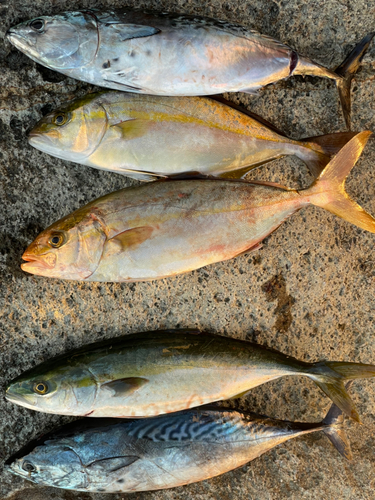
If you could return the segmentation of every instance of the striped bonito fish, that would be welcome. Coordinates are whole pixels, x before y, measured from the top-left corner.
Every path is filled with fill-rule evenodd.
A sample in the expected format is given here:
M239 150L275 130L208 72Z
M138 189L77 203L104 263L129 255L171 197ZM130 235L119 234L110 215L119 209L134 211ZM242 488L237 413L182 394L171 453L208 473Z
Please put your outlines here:
M347 126L350 127L350 82L373 36L369 35L361 41L350 55L336 71L332 71L299 54L291 48L268 36L239 25L204 17L126 9L101 11L94 9L64 13L52 16L41 16L13 27L7 33L8 39L19 49L37 62L74 78L114 89L150 94L175 96L182 95L208 95L238 91L253 93L266 85L294 75L314 75L333 79L338 86Z

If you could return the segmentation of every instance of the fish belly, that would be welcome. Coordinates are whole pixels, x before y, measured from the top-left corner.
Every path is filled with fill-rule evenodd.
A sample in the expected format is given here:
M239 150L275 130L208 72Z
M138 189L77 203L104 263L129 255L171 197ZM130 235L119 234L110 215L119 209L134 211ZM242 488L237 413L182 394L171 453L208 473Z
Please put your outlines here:
M91 156L85 161L86 165L96 168L110 170L126 174L126 170L146 171L158 175L170 176L186 172L197 172L210 175L218 175L233 171L274 159L286 154L288 147L288 141L285 137L285 142L268 141L199 123L180 123L172 121L150 122L142 136L131 139L121 138L112 128L106 133L99 146Z

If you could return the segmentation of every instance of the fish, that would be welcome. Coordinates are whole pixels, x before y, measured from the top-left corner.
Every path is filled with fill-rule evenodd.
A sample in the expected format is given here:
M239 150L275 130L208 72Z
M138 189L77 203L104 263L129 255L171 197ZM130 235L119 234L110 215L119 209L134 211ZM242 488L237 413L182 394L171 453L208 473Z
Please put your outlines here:
M375 33L368 34L353 50L346 60L334 71L328 69L306 57L299 55L295 50L271 37L237 24L194 15L126 9L102 10L94 9L66 12L51 16L42 16L22 23L9 29L6 34L8 41L36 62L73 78L111 89L156 95L181 96L213 95L228 92L239 92L253 93L267 85L294 75L309 75L329 78L337 83L346 123L350 129L350 87L351 81Z
M322 207L365 230L375 233L375 219L350 198L344 188L345 179L359 157L372 132L365 131L354 136L330 162L308 189L296 190L266 182L212 179L164 180L123 189L97 199L49 226L26 249L22 257L25 262L20 267L28 273L48 277L73 280L107 282L129 282L155 280L188 272L216 262L224 261L260 248L262 240L275 230L281 223L298 210L310 204Z
M88 345L45 362L22 374L8 385L5 396L8 401L40 412L80 416L125 418L154 416L187 409L218 401L245 396L252 388L287 375L307 376L346 414L358 422L360 418L353 402L345 389L344 381L375 376L375 365L357 363L325 361L314 363L306 363L254 343L193 330L168 330L132 334Z
M66 104L42 118L29 134L28 141L35 148L62 159L101 169L117 172L139 180L151 181L160 178L189 175L195 172L201 175L211 175L224 178L241 178L251 169L277 158L290 154L295 155L307 164L312 175L316 177L330 160L355 134L350 132L333 134L296 141L286 138L255 118L249 113L234 109L228 101L224 103L210 98L152 96L113 91L89 94Z
M80 491L109 493L146 491L171 488L208 479L245 465L275 447L289 440L309 433L322 432L326 435L342 456L348 460L352 460L352 452L345 432L343 415L334 404L321 423L290 422L257 415L251 412L241 412L223 408L207 407L159 417L135 420L101 419L97 420L83 419L66 425L30 443L6 461L5 470L40 485Z

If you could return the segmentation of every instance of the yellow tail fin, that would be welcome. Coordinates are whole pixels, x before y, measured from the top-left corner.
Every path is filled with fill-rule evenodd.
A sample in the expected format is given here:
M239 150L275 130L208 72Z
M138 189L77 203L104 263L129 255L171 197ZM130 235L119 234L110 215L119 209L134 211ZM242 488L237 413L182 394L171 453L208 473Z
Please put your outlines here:
M375 233L375 219L354 201L349 196L346 192L344 186L346 178L357 161L361 154L371 134L371 131L364 131L353 137L327 165L319 176L309 188L301 192L306 198L308 202L321 207L363 229Z

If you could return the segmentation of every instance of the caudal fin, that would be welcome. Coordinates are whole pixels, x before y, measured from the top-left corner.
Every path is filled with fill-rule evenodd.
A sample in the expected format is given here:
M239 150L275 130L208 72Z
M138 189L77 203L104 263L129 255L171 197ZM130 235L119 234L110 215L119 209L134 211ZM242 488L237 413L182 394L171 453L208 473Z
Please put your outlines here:
M361 228L369 231L375 233L375 219L354 201L349 196L346 192L344 186L346 178L357 161L371 134L369 131L364 131L354 136L327 165L319 176L309 188L300 192L300 194L305 195L308 202L321 207Z
M339 362L320 362L313 364L310 370L309 376L332 401L343 412L356 421L360 423L360 418L353 402L346 390L344 384L345 381L359 378L368 378L375 377L375 365L371 365L359 363Z
M344 423L344 418L342 410L337 406L334 403L330 408L326 416L322 422L324 426L323 431L341 455L347 459L352 461L352 454L349 442L346 435L343 423ZM349 382L344 389L348 390L353 382Z
M364 37L355 47L349 55L337 69L336 67L335 73L341 77L336 82L339 93L344 116L347 128L350 130L351 104L350 89L351 91L351 82L353 77L357 71L362 60L375 34L375 32L373 32Z
M369 46L371 41L375 34L375 32L363 38L339 67L334 71L318 64L306 57L298 56L297 63L292 72L295 75L310 75L330 78L335 81L338 88L344 116L347 127L350 131L351 98L350 100L351 81L357 70Z
M315 177L317 177L328 163L333 155L337 154L344 145L358 133L352 132L342 132L307 138L300 140L306 148L301 148L297 154L307 165L311 173Z

